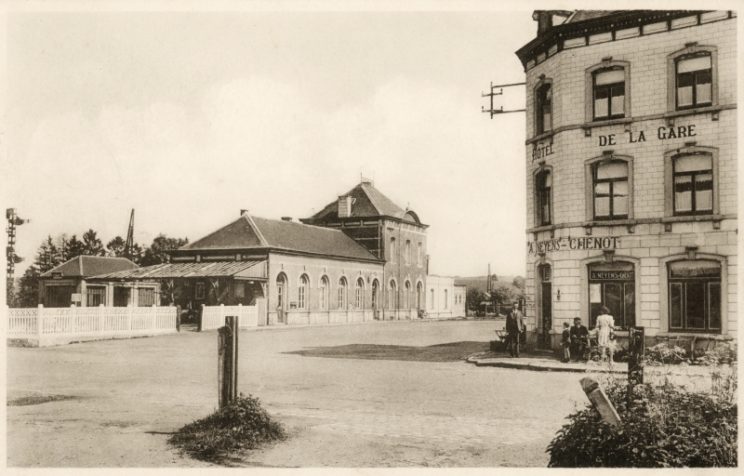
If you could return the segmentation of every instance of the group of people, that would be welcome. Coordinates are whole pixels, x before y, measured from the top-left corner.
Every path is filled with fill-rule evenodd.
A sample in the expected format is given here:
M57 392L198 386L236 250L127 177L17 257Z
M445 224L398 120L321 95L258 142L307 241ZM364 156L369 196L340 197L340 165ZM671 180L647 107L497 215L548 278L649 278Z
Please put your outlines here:
M571 360L586 360L586 355L590 345L590 332L586 326L582 325L580 317L575 317L573 327L565 321L562 335L563 361L567 362ZM596 333L597 341L601 359L608 353L609 363L613 362L613 352L611 348L611 342L614 338L614 320L607 307L602 306L596 321L596 326L592 333ZM520 351L520 342L525 332L524 316L519 309L518 303L514 302L512 311L508 315L506 321L506 347L512 357L519 357Z
M564 323L561 345L563 349L563 361L567 362L571 360L586 360L587 351L590 346L590 332L587 327L581 324L581 318L575 317L573 327L567 322ZM597 316L596 325L594 332L596 333L598 350L602 359L607 355L610 363L613 362L612 340L614 339L614 320L607 307L602 306L600 310L600 315Z

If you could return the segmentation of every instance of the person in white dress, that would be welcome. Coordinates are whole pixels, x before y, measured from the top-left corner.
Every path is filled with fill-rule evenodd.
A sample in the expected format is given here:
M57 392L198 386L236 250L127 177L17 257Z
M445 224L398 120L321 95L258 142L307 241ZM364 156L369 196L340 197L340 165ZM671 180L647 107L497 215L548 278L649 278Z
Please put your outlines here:
M610 365L613 363L613 353L611 347L611 337L610 337L614 330L614 318L609 314L609 310L606 306L602 306L600 310L601 315L597 316L596 325L598 344L601 359L604 359L605 351L608 353Z

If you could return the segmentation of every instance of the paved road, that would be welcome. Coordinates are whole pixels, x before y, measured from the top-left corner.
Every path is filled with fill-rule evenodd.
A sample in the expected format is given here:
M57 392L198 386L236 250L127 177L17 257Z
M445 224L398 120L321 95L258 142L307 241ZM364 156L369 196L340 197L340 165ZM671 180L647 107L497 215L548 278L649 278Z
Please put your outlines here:
M568 413L585 402L575 374L553 374L494 368L481 368L462 362L421 362L310 357L287 353L308 348L355 344L422 346L453 342L490 340L495 323L486 321L415 322L243 331L240 337L240 391L260 397L269 411L287 426L291 439L245 456L240 464L285 467L332 466L350 467L449 466L546 466L545 447ZM68 395L76 398L34 405L8 407L8 465L13 466L202 466L206 464L179 455L166 445L167 434L195 419L210 413L216 406L216 332L189 333L133 340L96 342L41 349L8 348L8 399L34 395Z

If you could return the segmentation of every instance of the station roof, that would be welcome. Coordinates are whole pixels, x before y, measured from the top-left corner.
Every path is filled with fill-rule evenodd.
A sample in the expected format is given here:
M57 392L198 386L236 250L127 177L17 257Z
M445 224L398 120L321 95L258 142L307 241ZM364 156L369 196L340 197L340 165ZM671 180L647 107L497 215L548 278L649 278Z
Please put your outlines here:
M248 251L271 250L284 251L368 261L379 261L378 258L340 230L316 226L290 221L268 219L244 214L239 219L192 243L185 245L175 252L174 256L186 254L181 252L197 251L244 250Z
M134 269L139 267L135 263L126 258L120 257L110 257L98 256L80 255L65 262L41 274L42 278L57 276L68 277L83 277L94 276L100 274Z
M137 280L160 279L191 278L236 278L266 280L266 260L252 260L250 261L222 261L179 263L166 263L133 269L98 275L91 278L97 280Z
M341 196L351 197L353 201L349 218L367 218L390 217L422 226L426 226L421 223L416 213L411 210L401 208L381 192L369 181L364 180ZM311 217L301 220L306 223L334 220L338 220L338 199L325 206L322 210Z

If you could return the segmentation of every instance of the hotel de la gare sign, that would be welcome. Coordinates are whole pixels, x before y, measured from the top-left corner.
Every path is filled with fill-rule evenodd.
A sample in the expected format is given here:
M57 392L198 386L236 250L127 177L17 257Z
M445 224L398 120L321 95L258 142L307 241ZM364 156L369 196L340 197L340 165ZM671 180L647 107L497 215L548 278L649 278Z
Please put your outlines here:
M656 138L658 140L662 140L693 137L697 135L695 123L681 126L661 126L657 128L654 135L647 134L645 130L633 131L627 131L624 133L627 138L627 143L637 143L646 142L648 137ZM541 143L535 142L532 152L532 161L546 158L554 153L552 137L545 143ZM611 133L613 134L597 135L597 145L601 147L615 145L619 144L621 134Z

